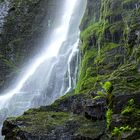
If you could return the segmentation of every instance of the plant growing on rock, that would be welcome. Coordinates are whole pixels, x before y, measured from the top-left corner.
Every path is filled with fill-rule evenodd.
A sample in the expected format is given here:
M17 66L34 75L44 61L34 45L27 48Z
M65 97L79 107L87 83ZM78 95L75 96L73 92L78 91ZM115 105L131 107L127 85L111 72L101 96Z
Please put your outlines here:
M113 85L111 84L112 83L108 81L108 82L103 83L105 84L101 83L100 83L102 87L103 90L102 91L98 91L97 94L97 95L94 99L96 100L102 98L106 99L107 107L110 108L112 104L113 97L112 93L113 89Z
M130 116L130 115L134 117L136 116L140 116L140 109L136 107L134 99L130 99L132 100L129 100L127 106L125 106L125 107L121 112L121 114L126 116Z
M102 98L104 98L106 101L107 109L106 114L106 118L107 128L111 127L110 126L111 118L112 118L112 114L113 112L111 106L112 108L113 97L112 93L113 89L113 87L111 83L111 82L108 81L108 82L103 83L105 84L101 83L100 83L102 87L103 90L102 91L98 91L97 94L97 95L94 99L96 100Z
M112 109L108 109L106 112L106 118L107 128L111 127L110 126L112 115L113 112Z
M123 126L121 127L116 127L113 129L112 136L120 136L122 133L131 131L133 129L129 126ZM135 128L134 127L134 129L135 129Z

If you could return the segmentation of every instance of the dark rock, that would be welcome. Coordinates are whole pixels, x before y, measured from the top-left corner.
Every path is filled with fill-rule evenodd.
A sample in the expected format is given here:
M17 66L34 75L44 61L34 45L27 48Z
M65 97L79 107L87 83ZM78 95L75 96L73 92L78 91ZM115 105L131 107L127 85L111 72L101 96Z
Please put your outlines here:
M100 10L101 4L101 0L88 0L87 2L87 6L84 16L83 21L80 26L80 29L83 30L87 28L90 23L92 23L94 18L94 22L98 22L100 17Z
M126 94L124 95L120 95L115 97L114 100L113 111L115 114L119 114L124 107L125 107L127 103L130 99L134 99L136 105L140 107L140 101L139 103L140 99L140 94L138 93L132 95L130 94L126 95Z
M79 94L75 95L66 97L63 98L65 99L61 99L57 101L52 105L53 109L54 109L56 105L56 110L61 111L73 112L75 114L79 114L84 116L90 119L97 120L106 118L105 117L106 105L106 101L103 99L102 99L95 101L91 95L87 94ZM48 107L40 107L43 109L48 110Z
M43 112L40 110L33 110L32 113L30 109L30 112L27 113L21 117L14 119L14 118L6 120L3 127L2 134L6 136L5 140L37 140L49 140L47 139L54 140L75 140L79 139L84 140L100 140L100 139L102 135L103 137L106 126L105 128L105 121L100 121L94 122L85 118L81 116L73 115L68 113L60 112Z
M122 16L123 15L119 14L117 15L113 16L115 15L109 16L108 17L107 15L106 20L108 20L110 24L111 24L115 22L121 21L122 20Z
M5 17L5 21L3 26L2 31L0 34L0 85L0 89L6 89L9 84L16 76L19 69L24 63L28 61L29 62L30 57L36 55L40 50L40 41L43 41L42 37L45 33L47 39L49 33L51 32L50 31L54 26L55 23L53 22L56 17L60 14L61 14L59 6L62 5L63 1L56 2L56 0L33 0L35 1L22 0L16 1L18 0L12 0L14 1L10 1L10 8L8 12L8 15ZM50 27L48 23L51 21L51 25Z
M111 120L110 129L112 129L116 127L120 127L128 123L130 118L126 116L124 116L120 114L113 114Z

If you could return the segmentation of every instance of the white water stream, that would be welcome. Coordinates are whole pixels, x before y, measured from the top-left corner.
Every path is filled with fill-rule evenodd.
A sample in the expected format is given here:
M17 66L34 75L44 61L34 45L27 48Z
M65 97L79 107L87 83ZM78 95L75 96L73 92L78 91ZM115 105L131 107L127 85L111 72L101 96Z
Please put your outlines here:
M63 11L61 17L59 17L60 22L58 26L54 29L50 35L50 39L49 42L43 43L41 47L43 52L37 56L30 65L26 67L22 73L20 74L19 78L16 83L14 88L8 90L8 92L4 93L0 96L0 123L1 125L7 116L15 116L20 115L29 108L42 106L43 105L48 105L55 101L58 98L73 89L76 83L76 78L78 69L79 57L79 51L78 47L79 41L79 32L80 34L79 28L80 22L84 12L86 4L86 0L65 0L65 4L61 7Z

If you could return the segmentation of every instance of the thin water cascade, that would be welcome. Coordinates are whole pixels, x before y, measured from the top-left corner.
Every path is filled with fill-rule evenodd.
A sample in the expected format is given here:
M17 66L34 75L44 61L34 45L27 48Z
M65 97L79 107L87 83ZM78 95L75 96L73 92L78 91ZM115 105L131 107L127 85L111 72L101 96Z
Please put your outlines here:
M19 77L15 85L16 86L0 96L0 124L2 124L6 117L10 116L14 116L21 115L25 111L30 108L42 106L51 104L58 98L73 89L76 83L76 78L78 69L79 57L79 51L78 47L79 41L79 26L86 7L86 0L66 0L62 9L63 13L59 19L61 19L58 25L52 32L49 38L50 38L49 42L42 43L42 53L37 56L30 65L26 67Z
M64 92L67 93L71 90L72 90L72 89L76 84L76 80L78 71L78 67L77 69L79 62L79 48L78 50L79 38L76 43L75 43L72 51L68 59L68 87L66 91ZM74 56L76 56L76 60L75 58L76 63L74 64L76 64L75 67L72 65L71 65L72 60ZM76 69L74 70L73 72L71 67L72 66ZM71 74L73 73L75 75L72 76Z

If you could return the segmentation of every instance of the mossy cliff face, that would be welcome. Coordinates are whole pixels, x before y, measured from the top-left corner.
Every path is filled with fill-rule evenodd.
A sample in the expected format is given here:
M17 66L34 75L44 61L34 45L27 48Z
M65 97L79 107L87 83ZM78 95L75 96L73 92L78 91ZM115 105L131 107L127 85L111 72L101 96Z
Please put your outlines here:
M107 129L111 140L118 140L124 139L129 140L140 139L139 131L140 133L139 121L140 117L139 110L140 106L139 102L140 96L140 57L139 53L140 49L140 25L139 21L140 17L140 1L136 0L91 0L93 1L88 0L88 6L81 27L82 30L81 35L82 46L81 47L81 52L82 58L80 71L79 78L76 89L76 93L87 93L93 91L96 93L103 90L101 84L107 81L111 82L113 86L113 89L111 101L112 106L107 109L106 115ZM131 100L134 102L132 106L128 105ZM126 114L121 112L127 112Z
M34 56L36 54L40 51L40 47L39 44L42 39L44 33L46 34L46 38L47 38L47 34L51 29L54 25L54 20L56 16L56 13L59 14L59 8L62 4L63 1L59 2L55 0L11 0L9 5L8 15L4 18L5 22L4 22L2 30L0 34L0 89L3 88L7 88L7 83L11 82L11 80L20 70L20 68L21 64L26 63L29 61L30 56Z
M76 90L77 93L83 91L96 90L99 82L110 81L114 86L114 94L124 94L129 93L139 92L140 85L139 66L140 61L139 50L140 45L139 42L139 35L140 31L139 22L140 11L139 6L139 1L135 0L131 1L132 0L107 0L103 1L97 0L88 1L90 6L87 10L81 26L83 30L81 34L82 45L81 50L82 58L80 74L79 79ZM94 4L95 10L90 7ZM98 8L97 12L94 11ZM89 16L89 19L85 18Z
M37 109L33 109L26 112L21 117L15 118L10 118L5 121L2 132L6 136L4 140L37 140L41 139L44 140L48 139L53 140L53 139L62 140L139 140L140 138L140 88L140 27L139 23L140 11L140 0L87 0L87 7L80 27L81 31L81 61L79 73L79 77L75 92L69 93L51 105ZM112 85L108 89L107 85ZM97 95L102 97L97 99ZM107 81L107 84L103 84Z

